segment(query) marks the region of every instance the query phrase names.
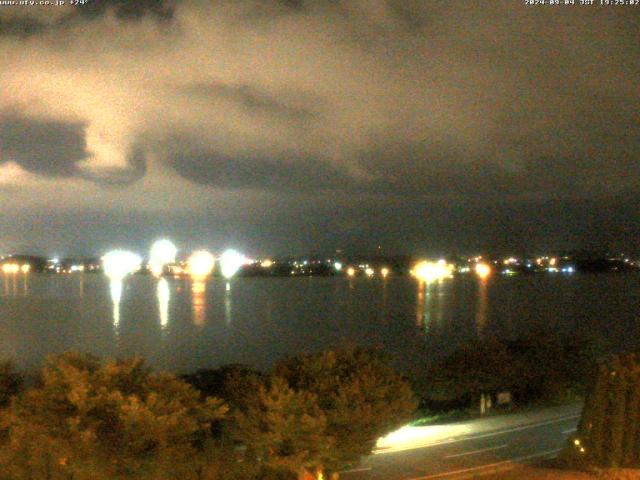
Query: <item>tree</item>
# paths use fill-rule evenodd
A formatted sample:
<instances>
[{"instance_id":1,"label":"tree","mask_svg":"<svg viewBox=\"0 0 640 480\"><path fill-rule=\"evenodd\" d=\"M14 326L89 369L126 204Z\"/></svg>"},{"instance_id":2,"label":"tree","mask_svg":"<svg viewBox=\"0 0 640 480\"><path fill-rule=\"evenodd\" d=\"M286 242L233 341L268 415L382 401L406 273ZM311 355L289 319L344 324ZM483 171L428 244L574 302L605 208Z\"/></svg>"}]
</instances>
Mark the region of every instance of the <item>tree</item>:
<instances>
[{"instance_id":1,"label":"tree","mask_svg":"<svg viewBox=\"0 0 640 480\"><path fill-rule=\"evenodd\" d=\"M462 347L432 366L427 371L427 387L430 398L442 401L446 400L466 398L474 400L484 393L493 392L499 389L509 389L513 387L512 363L514 359L509 357L509 352L505 344L492 340L488 340L481 342L476 342Z\"/></svg>"},{"instance_id":2,"label":"tree","mask_svg":"<svg viewBox=\"0 0 640 480\"><path fill-rule=\"evenodd\" d=\"M361 348L346 348L338 350L292 357L276 364L275 375L286 379L295 391L308 392L316 396L318 404L326 419L326 433L334 439L335 443L324 466L337 470L371 452L379 437L405 424L412 416L416 407L416 400L407 382L392 369L379 351Z\"/></svg>"},{"instance_id":3,"label":"tree","mask_svg":"<svg viewBox=\"0 0 640 480\"><path fill-rule=\"evenodd\" d=\"M185 375L181 378L199 391L204 397L211 396L223 399L230 409L236 408L244 410L254 401L256 392L267 381L268 376L243 365L226 365L216 369L202 369L193 374Z\"/></svg>"},{"instance_id":4,"label":"tree","mask_svg":"<svg viewBox=\"0 0 640 480\"><path fill-rule=\"evenodd\" d=\"M0 408L6 408L9 404L11 398L19 392L23 382L21 375L16 372L13 362L9 361L0 362Z\"/></svg>"},{"instance_id":5,"label":"tree","mask_svg":"<svg viewBox=\"0 0 640 480\"><path fill-rule=\"evenodd\" d=\"M193 374L185 375L181 378L198 390L203 398L211 396L222 399L232 412L238 411L245 412L251 407L256 408L258 403L256 392L267 383L268 376L243 365L225 365L216 369L202 369ZM227 445L230 438L234 442L232 431L234 415L225 416L226 421L217 421L212 424L212 434L219 441L220 446Z\"/></svg>"},{"instance_id":6,"label":"tree","mask_svg":"<svg viewBox=\"0 0 640 480\"><path fill-rule=\"evenodd\" d=\"M543 330L534 332L512 340L488 339L466 344L430 367L426 375L426 388L428 397L432 400L443 403L454 400L466 399L468 404L479 399L481 394L491 394L503 390L509 390L517 401L525 402L541 399L553 400L566 398L567 394L582 392L586 378L591 373L602 350L592 339L579 335L564 339Z\"/></svg>"},{"instance_id":7,"label":"tree","mask_svg":"<svg viewBox=\"0 0 640 480\"><path fill-rule=\"evenodd\" d=\"M74 353L49 357L42 371L40 383L15 399L2 421L9 435L2 449L3 470L13 479L28 478L56 479L61 478L86 479L153 478L193 478L198 468L197 455L207 441L212 421L223 416L226 408L219 399L209 398L202 402L196 389L168 374L154 373L139 359L112 361L103 364L96 357ZM188 465L183 462L184 458L190 459Z\"/></svg>"},{"instance_id":8,"label":"tree","mask_svg":"<svg viewBox=\"0 0 640 480\"><path fill-rule=\"evenodd\" d=\"M576 435L572 438L564 454L565 459L572 463L580 465L589 464L601 467L621 467L640 468L640 362L636 354L620 354L601 364L593 386L586 399L581 418Z\"/></svg>"},{"instance_id":9,"label":"tree","mask_svg":"<svg viewBox=\"0 0 640 480\"><path fill-rule=\"evenodd\" d=\"M304 391L293 391L284 379L274 376L266 385L261 385L254 394L256 402L249 403L244 411L239 409L234 412L233 434L235 438L247 446L251 458L262 464L270 471L269 475L276 476L278 471L287 471L297 473L303 468L314 468L323 464L334 441L326 432L326 417L318 406L315 394Z\"/></svg>"}]
</instances>

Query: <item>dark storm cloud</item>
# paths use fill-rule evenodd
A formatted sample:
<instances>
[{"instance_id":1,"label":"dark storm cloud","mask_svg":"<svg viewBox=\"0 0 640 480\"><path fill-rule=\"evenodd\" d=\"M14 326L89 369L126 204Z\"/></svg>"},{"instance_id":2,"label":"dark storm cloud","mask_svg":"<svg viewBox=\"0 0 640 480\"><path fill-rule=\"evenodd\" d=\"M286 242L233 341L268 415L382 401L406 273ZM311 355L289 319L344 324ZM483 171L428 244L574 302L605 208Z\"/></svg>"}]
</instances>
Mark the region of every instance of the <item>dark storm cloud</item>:
<instances>
[{"instance_id":1,"label":"dark storm cloud","mask_svg":"<svg viewBox=\"0 0 640 480\"><path fill-rule=\"evenodd\" d=\"M16 112L0 113L0 163L13 162L26 171L46 178L67 177L79 177L101 183L113 185L124 185L140 179L146 171L146 160L144 151L136 146L127 156L128 168L108 169L99 172L87 171L81 168L81 164L92 157L86 146L86 124L79 122L69 122L26 117Z\"/></svg>"},{"instance_id":2,"label":"dark storm cloud","mask_svg":"<svg viewBox=\"0 0 640 480\"><path fill-rule=\"evenodd\" d=\"M377 109L398 111L396 116L390 112L386 131L363 132L368 141L350 150L347 161L365 175L336 174L336 163L328 160L316 145L298 156L297 164L265 144L262 154L225 154L214 145L206 155L173 155L171 161L177 171L200 182L232 188L262 188L275 191L336 189L347 192L377 192L387 195L463 195L492 197L496 195L562 195L577 196L616 191L634 184L640 174L637 139L640 135L640 125L637 121L637 78L633 71L640 57L634 31L638 21L633 14L596 9L568 9L551 13L503 5L429 4L422 2L290 2L287 10L300 18L314 18L328 25L337 19L349 25L330 41L337 51L357 44L356 55L378 59L386 78L380 77L382 83L411 82L401 96L377 91L363 100ZM286 118L305 121L308 130L331 128L333 119L312 106L293 108L251 85L230 86L219 83L198 83L184 90L199 101L223 98L241 105L251 114L262 114L276 122ZM248 22L255 10L279 16L281 9L268 10L269 1L246 10ZM428 123L445 114L445 124L434 128ZM438 106L461 108L460 112L442 113ZM329 105L336 100L318 95L316 101ZM462 59L470 67L467 75L460 71ZM464 138L468 132L458 131L466 122L472 139ZM405 130L418 131L410 139ZM348 134L339 140L350 144ZM368 107L354 103L355 110ZM353 100L340 98L347 105Z\"/></svg>"},{"instance_id":3,"label":"dark storm cloud","mask_svg":"<svg viewBox=\"0 0 640 480\"><path fill-rule=\"evenodd\" d=\"M285 98L276 98L249 85L229 85L218 82L210 82L206 83L196 83L182 87L182 94L190 96L198 102L210 102L214 104L220 100L228 101L243 108L250 114L264 114L272 117L299 122L310 119L313 115L312 111L299 105L311 103L315 100L304 94L289 92Z\"/></svg>"},{"instance_id":4,"label":"dark storm cloud","mask_svg":"<svg viewBox=\"0 0 640 480\"><path fill-rule=\"evenodd\" d=\"M0 9L0 40L7 54L0 61L0 107L22 105L13 126L2 118L0 168L12 161L43 178L88 179L101 184L127 184L121 196L105 194L95 212L130 208L142 212L140 225L158 225L187 211L195 223L180 224L206 237L213 228L241 231L244 236L283 245L301 225L322 245L332 246L332 234L356 246L358 234L366 241L385 241L415 248L426 238L433 244L484 248L481 237L503 246L531 241L540 245L567 244L589 237L608 244L634 235L632 198L640 193L639 141L640 77L639 17L637 9L571 6L554 8L527 7L521 2L389 0L184 0L177 2L91 2L86 9ZM44 199L56 186L38 186ZM2 188L9 186L16 168L7 173ZM87 201L72 201L75 209L87 208ZM24 52L12 47L19 38Z\"/></svg>"},{"instance_id":5,"label":"dark storm cloud","mask_svg":"<svg viewBox=\"0 0 640 480\"><path fill-rule=\"evenodd\" d=\"M138 20L148 16L161 21L170 21L173 17L175 9L175 2L168 0L89 0L85 5L74 7L57 7L58 11L52 10L52 6L48 6L36 13L31 9L23 8L16 13L17 6L11 12L9 8L0 9L0 35L27 37L42 33L66 28L87 20L98 19L107 13L112 13L117 19L125 21Z\"/></svg>"},{"instance_id":6,"label":"dark storm cloud","mask_svg":"<svg viewBox=\"0 0 640 480\"><path fill-rule=\"evenodd\" d=\"M83 8L78 9L78 14L87 17L92 17L102 15L111 10L117 18L128 20L138 20L145 16L150 16L162 20L169 20L173 17L175 8L175 1L169 0L96 0L88 2Z\"/></svg>"},{"instance_id":7,"label":"dark storm cloud","mask_svg":"<svg viewBox=\"0 0 640 480\"><path fill-rule=\"evenodd\" d=\"M74 123L51 120L43 120L25 117L17 113L0 114L0 162L14 161L26 170L30 172L53 177L60 176L70 176L78 173L77 164L87 159L89 155L86 149L85 134L85 125L81 123Z\"/></svg>"},{"instance_id":8,"label":"dark storm cloud","mask_svg":"<svg viewBox=\"0 0 640 480\"><path fill-rule=\"evenodd\" d=\"M174 169L181 175L194 182L227 189L263 189L281 192L290 192L347 189L351 179L338 168L312 158L270 158L253 155L235 156L231 157L214 151L189 152L186 146L172 154L169 160Z\"/></svg>"},{"instance_id":9,"label":"dark storm cloud","mask_svg":"<svg viewBox=\"0 0 640 480\"><path fill-rule=\"evenodd\" d=\"M0 35L15 36L28 36L40 33L48 28L48 25L44 22L34 18L29 17L9 18L3 18L1 11L0 14Z\"/></svg>"}]
</instances>

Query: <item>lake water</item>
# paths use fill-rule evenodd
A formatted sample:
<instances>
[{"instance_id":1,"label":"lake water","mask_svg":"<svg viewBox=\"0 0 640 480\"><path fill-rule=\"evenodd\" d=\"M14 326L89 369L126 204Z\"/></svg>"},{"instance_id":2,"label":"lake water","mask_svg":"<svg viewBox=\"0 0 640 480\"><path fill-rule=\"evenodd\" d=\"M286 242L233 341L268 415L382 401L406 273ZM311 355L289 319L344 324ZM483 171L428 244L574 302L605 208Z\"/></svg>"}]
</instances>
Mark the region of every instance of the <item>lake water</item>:
<instances>
[{"instance_id":1,"label":"lake water","mask_svg":"<svg viewBox=\"0 0 640 480\"><path fill-rule=\"evenodd\" d=\"M383 279L314 277L310 278L235 278L228 291L223 279L214 278L205 283L173 278L158 280L146 275L127 278L119 288L102 275L83 274L67 275L0 275L0 358L12 358L23 368L37 367L48 353L74 349L109 356L143 355L156 367L181 373L235 362L265 368L288 354L311 351L343 344L383 347L397 367L407 371L478 337L493 335L513 337L542 326L562 334L590 333L610 342L616 348L640 348L640 274L493 276L483 283L474 276L458 277L422 287L410 276Z\"/></svg>"}]
</instances>

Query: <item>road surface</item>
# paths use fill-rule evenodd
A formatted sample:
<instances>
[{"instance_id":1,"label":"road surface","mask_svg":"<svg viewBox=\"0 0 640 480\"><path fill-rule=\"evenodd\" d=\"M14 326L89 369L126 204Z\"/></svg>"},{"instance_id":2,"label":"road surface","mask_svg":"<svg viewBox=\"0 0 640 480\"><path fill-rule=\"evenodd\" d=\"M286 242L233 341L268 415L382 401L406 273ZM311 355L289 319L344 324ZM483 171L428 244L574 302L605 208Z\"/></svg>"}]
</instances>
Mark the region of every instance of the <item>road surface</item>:
<instances>
[{"instance_id":1,"label":"road surface","mask_svg":"<svg viewBox=\"0 0 640 480\"><path fill-rule=\"evenodd\" d=\"M343 480L415 480L472 478L548 457L554 457L565 445L568 437L575 432L582 405L575 405L552 408L532 412L500 416L447 425L422 427L406 427L381 440L373 454L363 460L359 466L341 473Z\"/></svg>"}]
</instances>

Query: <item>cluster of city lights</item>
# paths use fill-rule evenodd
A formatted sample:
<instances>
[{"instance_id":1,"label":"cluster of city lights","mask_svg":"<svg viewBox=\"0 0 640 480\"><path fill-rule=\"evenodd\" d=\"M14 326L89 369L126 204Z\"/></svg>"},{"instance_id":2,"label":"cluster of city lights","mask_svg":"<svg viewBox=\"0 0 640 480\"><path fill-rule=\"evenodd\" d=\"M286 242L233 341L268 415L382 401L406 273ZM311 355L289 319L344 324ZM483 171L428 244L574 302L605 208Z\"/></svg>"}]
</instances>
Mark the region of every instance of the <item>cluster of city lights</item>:
<instances>
[{"instance_id":1,"label":"cluster of city lights","mask_svg":"<svg viewBox=\"0 0 640 480\"><path fill-rule=\"evenodd\" d=\"M106 254L102 259L104 273L111 279L120 281L127 276L140 270L142 265L142 258L133 252L122 250L113 250ZM150 272L157 277L161 277L169 267L176 264L177 247L169 240L163 239L156 242L151 246L148 265ZM199 250L192 253L186 261L186 268L177 266L169 271L173 273L186 273L194 278L201 280L211 275L216 263L216 256L205 250ZM227 279L231 279L247 261L242 254L234 250L226 250L218 259L222 275Z\"/></svg>"},{"instance_id":2,"label":"cluster of city lights","mask_svg":"<svg viewBox=\"0 0 640 480\"><path fill-rule=\"evenodd\" d=\"M408 271L421 282L432 282L460 274L474 274L481 279L486 279L495 274L509 276L537 273L564 274L568 275L580 272L584 269L578 262L583 260L567 255L530 257L506 256L501 258L467 257L458 257L451 263L447 260L419 260L410 270L403 260L392 269L378 263L348 262L343 258L310 258L294 260L279 260L266 257L252 261L235 250L227 250L220 255L215 255L205 250L198 250L177 261L178 248L169 240L163 238L152 245L146 262L135 253L125 250L113 250L100 259L80 259L76 258L62 259L55 257L49 259L24 255L0 256L0 273L11 275L45 272L62 274L104 271L110 277L121 279L140 270L150 273L159 279L165 275L176 276L188 276L202 280L213 274L214 270L229 281L244 265L250 266L244 273L249 275L292 276L338 275L347 277L386 278L391 274L405 275ZM624 271L640 269L640 261L634 260L623 254L600 259L595 258L598 267L601 263L606 271ZM585 270L591 268L588 257Z\"/></svg>"},{"instance_id":3,"label":"cluster of city lights","mask_svg":"<svg viewBox=\"0 0 640 480\"><path fill-rule=\"evenodd\" d=\"M428 261L425 260L417 263L411 273L419 280L428 283L446 278L452 277L455 269L454 265L448 263L444 260L440 260L436 262Z\"/></svg>"},{"instance_id":4,"label":"cluster of city lights","mask_svg":"<svg viewBox=\"0 0 640 480\"><path fill-rule=\"evenodd\" d=\"M2 272L6 274L29 273L32 267L28 264L22 264L22 265L15 263L6 263L2 265Z\"/></svg>"},{"instance_id":5,"label":"cluster of city lights","mask_svg":"<svg viewBox=\"0 0 640 480\"><path fill-rule=\"evenodd\" d=\"M430 283L444 279L451 278L456 270L456 266L442 259L437 261L430 261L424 260L417 263L411 271L411 274L421 282ZM481 261L481 256L473 260L476 262L473 270L478 277L483 280L488 278L492 273L492 267L488 264ZM457 270L461 273L467 273L472 270L468 267L464 267Z\"/></svg>"},{"instance_id":6,"label":"cluster of city lights","mask_svg":"<svg viewBox=\"0 0 640 480\"><path fill-rule=\"evenodd\" d=\"M365 276L370 278L376 276L376 270L372 267L368 265L359 265L357 270L354 266L350 266L346 269L346 273L348 277L355 277L359 270L364 272ZM386 266L380 269L379 273L382 278L385 278L389 275L390 271ZM339 272L344 268L340 262L336 262L334 265L335 270Z\"/></svg>"}]
</instances>

